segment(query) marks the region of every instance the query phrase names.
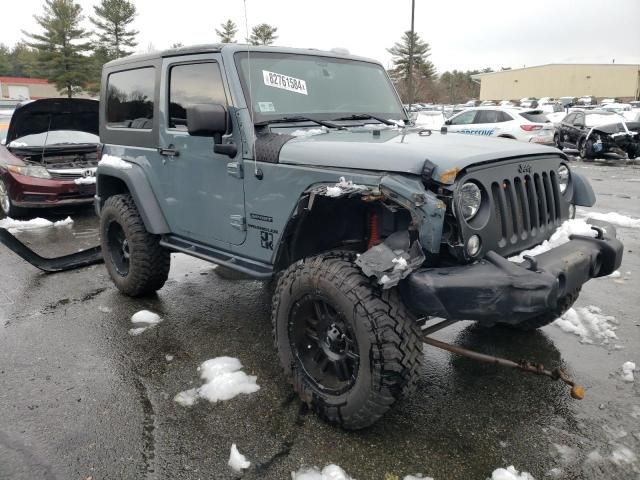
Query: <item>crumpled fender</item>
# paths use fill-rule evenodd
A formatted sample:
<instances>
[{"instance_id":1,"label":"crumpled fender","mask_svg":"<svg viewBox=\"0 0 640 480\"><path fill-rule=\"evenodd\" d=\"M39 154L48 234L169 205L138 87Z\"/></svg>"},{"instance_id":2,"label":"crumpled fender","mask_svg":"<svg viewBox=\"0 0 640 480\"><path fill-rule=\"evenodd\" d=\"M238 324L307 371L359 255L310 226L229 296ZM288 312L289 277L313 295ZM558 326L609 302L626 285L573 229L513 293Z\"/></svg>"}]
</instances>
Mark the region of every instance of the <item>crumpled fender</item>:
<instances>
[{"instance_id":1,"label":"crumpled fender","mask_svg":"<svg viewBox=\"0 0 640 480\"><path fill-rule=\"evenodd\" d=\"M445 203L437 198L436 194L426 189L420 180L414 177L397 175L386 175L381 178L379 186L381 193L409 210L419 226L419 236L422 247L428 251L435 254L439 253L446 208Z\"/></svg>"}]
</instances>

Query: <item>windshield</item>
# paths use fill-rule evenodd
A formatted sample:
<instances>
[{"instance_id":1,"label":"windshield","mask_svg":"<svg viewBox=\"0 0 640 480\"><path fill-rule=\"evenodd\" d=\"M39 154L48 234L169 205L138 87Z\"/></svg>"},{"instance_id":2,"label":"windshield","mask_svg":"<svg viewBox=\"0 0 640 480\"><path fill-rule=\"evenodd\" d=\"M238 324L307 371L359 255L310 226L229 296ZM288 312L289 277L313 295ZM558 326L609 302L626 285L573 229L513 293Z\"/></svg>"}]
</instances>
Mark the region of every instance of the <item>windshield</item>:
<instances>
[{"instance_id":1,"label":"windshield","mask_svg":"<svg viewBox=\"0 0 640 480\"><path fill-rule=\"evenodd\" d=\"M406 118L403 108L384 69L379 65L367 62L307 55L261 52L250 52L250 68L246 52L236 53L236 60L247 103L253 106L254 118L257 122L289 116L310 116L317 119L328 120L335 119L353 114L369 114L386 119L401 120ZM251 99L249 93L249 70L251 74Z\"/></svg>"},{"instance_id":2,"label":"windshield","mask_svg":"<svg viewBox=\"0 0 640 480\"><path fill-rule=\"evenodd\" d=\"M46 132L28 135L13 140L8 146L13 147L40 147L44 145L46 140L46 145L50 146L58 144L95 144L99 143L99 136L90 133L79 131L68 131L60 130L49 132L48 137Z\"/></svg>"}]
</instances>

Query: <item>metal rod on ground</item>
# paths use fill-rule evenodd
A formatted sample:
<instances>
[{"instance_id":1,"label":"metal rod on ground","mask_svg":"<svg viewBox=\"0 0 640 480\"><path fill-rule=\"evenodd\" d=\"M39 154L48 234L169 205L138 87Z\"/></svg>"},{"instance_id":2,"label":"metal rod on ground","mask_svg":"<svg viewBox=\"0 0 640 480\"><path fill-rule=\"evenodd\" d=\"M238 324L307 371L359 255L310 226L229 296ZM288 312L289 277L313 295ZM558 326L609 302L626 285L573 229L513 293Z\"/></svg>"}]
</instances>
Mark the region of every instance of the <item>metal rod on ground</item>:
<instances>
[{"instance_id":1,"label":"metal rod on ground","mask_svg":"<svg viewBox=\"0 0 640 480\"><path fill-rule=\"evenodd\" d=\"M425 336L422 341L432 346L479 361L510 368L514 368L526 372L547 376L555 380L559 379L571 387L571 396L576 399L580 400L584 398L584 387L576 384L560 369L548 370L541 364L533 364L524 361L518 362L484 354L453 345Z\"/></svg>"}]
</instances>

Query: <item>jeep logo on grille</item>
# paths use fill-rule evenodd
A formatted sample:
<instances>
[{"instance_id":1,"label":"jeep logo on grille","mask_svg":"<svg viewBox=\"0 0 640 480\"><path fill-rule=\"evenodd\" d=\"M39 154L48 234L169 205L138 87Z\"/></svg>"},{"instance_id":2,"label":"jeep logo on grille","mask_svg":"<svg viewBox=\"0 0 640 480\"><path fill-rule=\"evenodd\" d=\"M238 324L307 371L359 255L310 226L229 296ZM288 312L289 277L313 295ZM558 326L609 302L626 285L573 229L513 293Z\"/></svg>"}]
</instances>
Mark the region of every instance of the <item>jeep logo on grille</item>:
<instances>
[{"instance_id":1,"label":"jeep logo on grille","mask_svg":"<svg viewBox=\"0 0 640 480\"><path fill-rule=\"evenodd\" d=\"M531 173L532 171L532 167L530 164L524 163L518 165L518 171L520 174Z\"/></svg>"}]
</instances>

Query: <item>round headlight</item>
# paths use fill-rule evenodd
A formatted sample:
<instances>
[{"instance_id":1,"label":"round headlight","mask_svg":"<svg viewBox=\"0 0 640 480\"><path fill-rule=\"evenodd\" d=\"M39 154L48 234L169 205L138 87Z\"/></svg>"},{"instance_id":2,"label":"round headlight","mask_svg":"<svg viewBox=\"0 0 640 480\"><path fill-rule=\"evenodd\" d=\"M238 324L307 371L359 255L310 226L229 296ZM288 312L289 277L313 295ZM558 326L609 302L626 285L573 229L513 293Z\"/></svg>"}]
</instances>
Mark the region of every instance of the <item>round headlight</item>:
<instances>
[{"instance_id":1,"label":"round headlight","mask_svg":"<svg viewBox=\"0 0 640 480\"><path fill-rule=\"evenodd\" d=\"M558 181L560 192L564 193L568 187L570 175L569 169L566 165L561 165L558 169L557 173L558 177Z\"/></svg>"},{"instance_id":2,"label":"round headlight","mask_svg":"<svg viewBox=\"0 0 640 480\"><path fill-rule=\"evenodd\" d=\"M480 188L474 183L469 182L464 184L459 191L459 209L465 220L469 220L475 216L480 208L482 197Z\"/></svg>"}]
</instances>

